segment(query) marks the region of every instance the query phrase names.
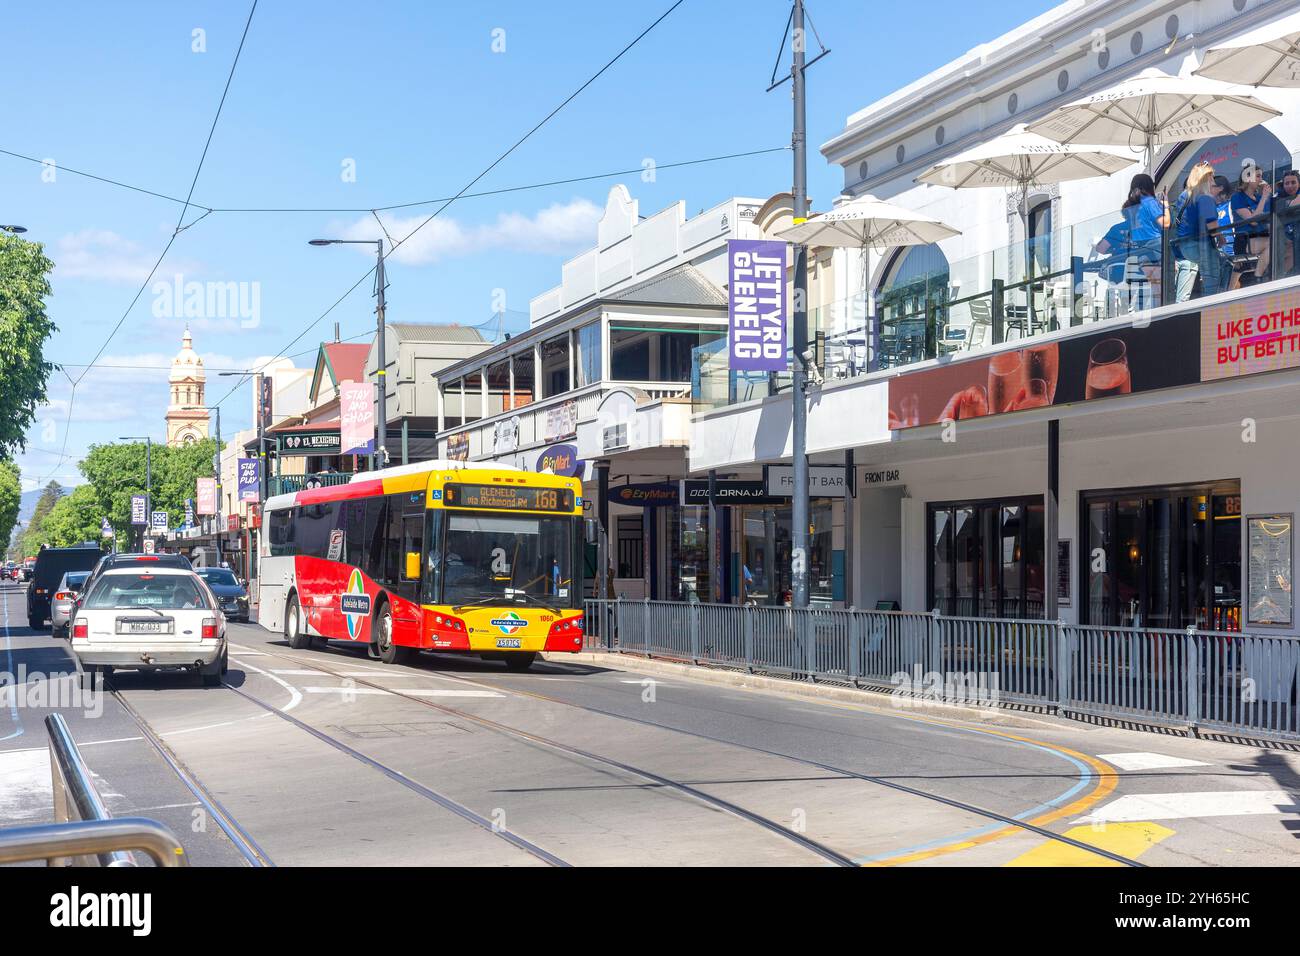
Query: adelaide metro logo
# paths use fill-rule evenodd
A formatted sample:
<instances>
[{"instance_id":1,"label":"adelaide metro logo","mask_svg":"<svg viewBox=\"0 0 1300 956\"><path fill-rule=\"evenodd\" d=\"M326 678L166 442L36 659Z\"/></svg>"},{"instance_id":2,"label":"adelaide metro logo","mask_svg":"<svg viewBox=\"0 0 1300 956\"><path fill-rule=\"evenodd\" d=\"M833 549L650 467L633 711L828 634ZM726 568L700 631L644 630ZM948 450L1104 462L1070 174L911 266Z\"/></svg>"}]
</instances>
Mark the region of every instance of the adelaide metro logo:
<instances>
[{"instance_id":1,"label":"adelaide metro logo","mask_svg":"<svg viewBox=\"0 0 1300 956\"><path fill-rule=\"evenodd\" d=\"M371 598L364 591L364 587L360 571L353 569L350 575L347 590L340 595L340 609L344 615L349 634L349 638L355 640L358 636L363 620L371 614Z\"/></svg>"},{"instance_id":2,"label":"adelaide metro logo","mask_svg":"<svg viewBox=\"0 0 1300 956\"><path fill-rule=\"evenodd\" d=\"M527 621L520 616L517 612L511 611L506 617L490 620L491 625L498 627L502 633L508 636L513 635L513 633L527 624Z\"/></svg>"}]
</instances>

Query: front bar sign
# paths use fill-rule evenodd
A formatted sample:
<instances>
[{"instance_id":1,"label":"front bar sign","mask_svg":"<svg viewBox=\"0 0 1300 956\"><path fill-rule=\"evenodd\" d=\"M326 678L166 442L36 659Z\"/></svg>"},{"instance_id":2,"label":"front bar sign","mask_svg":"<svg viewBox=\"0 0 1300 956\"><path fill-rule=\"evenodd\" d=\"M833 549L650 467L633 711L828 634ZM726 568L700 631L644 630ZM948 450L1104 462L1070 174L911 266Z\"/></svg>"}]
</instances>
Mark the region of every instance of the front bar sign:
<instances>
[{"instance_id":1,"label":"front bar sign","mask_svg":"<svg viewBox=\"0 0 1300 956\"><path fill-rule=\"evenodd\" d=\"M786 331L787 326L786 263L787 243L770 240L728 240L729 335L728 340L730 367L733 371L778 372L788 370Z\"/></svg>"}]
</instances>

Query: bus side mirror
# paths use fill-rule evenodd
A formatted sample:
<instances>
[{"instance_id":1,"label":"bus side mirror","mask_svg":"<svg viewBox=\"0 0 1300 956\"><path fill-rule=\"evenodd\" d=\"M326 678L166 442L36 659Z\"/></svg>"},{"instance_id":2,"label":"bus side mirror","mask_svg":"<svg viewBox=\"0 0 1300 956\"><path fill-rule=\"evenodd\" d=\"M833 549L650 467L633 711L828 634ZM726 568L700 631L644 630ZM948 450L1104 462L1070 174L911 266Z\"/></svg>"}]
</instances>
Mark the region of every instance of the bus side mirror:
<instances>
[{"instance_id":1,"label":"bus side mirror","mask_svg":"<svg viewBox=\"0 0 1300 956\"><path fill-rule=\"evenodd\" d=\"M407 552L405 556L405 577L409 580L418 580L420 576L420 556L418 552Z\"/></svg>"}]
</instances>

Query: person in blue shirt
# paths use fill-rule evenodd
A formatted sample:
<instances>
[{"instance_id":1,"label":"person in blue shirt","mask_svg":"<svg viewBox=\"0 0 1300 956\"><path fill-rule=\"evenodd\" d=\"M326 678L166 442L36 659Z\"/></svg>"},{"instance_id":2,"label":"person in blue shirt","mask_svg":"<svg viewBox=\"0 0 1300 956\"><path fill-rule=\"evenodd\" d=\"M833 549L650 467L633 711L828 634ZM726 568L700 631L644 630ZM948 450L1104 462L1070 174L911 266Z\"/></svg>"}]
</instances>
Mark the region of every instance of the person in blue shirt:
<instances>
[{"instance_id":1,"label":"person in blue shirt","mask_svg":"<svg viewBox=\"0 0 1300 956\"><path fill-rule=\"evenodd\" d=\"M1145 172L1132 177L1128 198L1121 209L1130 230L1130 244L1129 267L1126 274L1130 284L1134 286L1134 307L1140 309L1154 306L1157 300L1151 288L1158 283L1163 230L1169 227L1171 220L1167 195L1156 196L1153 178Z\"/></svg>"},{"instance_id":2,"label":"person in blue shirt","mask_svg":"<svg viewBox=\"0 0 1300 956\"><path fill-rule=\"evenodd\" d=\"M1095 250L1098 255L1112 258L1099 273L1109 284L1118 285L1124 281L1125 261L1129 255L1130 229L1127 221L1122 221L1111 226L1102 238L1096 243Z\"/></svg>"},{"instance_id":3,"label":"person in blue shirt","mask_svg":"<svg viewBox=\"0 0 1300 956\"><path fill-rule=\"evenodd\" d=\"M1213 167L1208 162L1197 163L1189 175L1186 198L1180 205L1175 252L1177 264L1176 301L1186 301L1191 299L1198 275L1201 281L1203 295L1213 295L1219 291L1220 269L1218 247L1218 212L1215 200L1217 189Z\"/></svg>"},{"instance_id":4,"label":"person in blue shirt","mask_svg":"<svg viewBox=\"0 0 1300 956\"><path fill-rule=\"evenodd\" d=\"M1215 175L1219 235L1222 243L1219 248L1220 256L1220 290L1230 289L1233 277L1232 259L1234 254L1234 230L1231 212L1230 198L1233 190L1231 181L1224 175Z\"/></svg>"},{"instance_id":5,"label":"person in blue shirt","mask_svg":"<svg viewBox=\"0 0 1300 956\"><path fill-rule=\"evenodd\" d=\"M1242 160L1242 170L1237 189L1230 201L1236 236L1236 255L1249 254L1257 259L1253 269L1256 282L1266 281L1269 270L1269 244L1267 232L1267 222L1271 208L1271 190L1267 188L1262 171L1252 158ZM1241 284L1241 272L1233 277L1234 289Z\"/></svg>"}]
</instances>

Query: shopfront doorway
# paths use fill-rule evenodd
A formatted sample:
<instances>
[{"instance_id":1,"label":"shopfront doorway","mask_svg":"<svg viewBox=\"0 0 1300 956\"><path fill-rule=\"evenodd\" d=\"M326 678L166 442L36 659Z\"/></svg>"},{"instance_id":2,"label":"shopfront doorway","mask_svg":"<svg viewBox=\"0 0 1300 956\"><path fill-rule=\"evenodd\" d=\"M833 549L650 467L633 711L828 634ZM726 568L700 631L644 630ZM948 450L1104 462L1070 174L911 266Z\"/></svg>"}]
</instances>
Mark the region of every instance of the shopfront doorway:
<instances>
[{"instance_id":1,"label":"shopfront doorway","mask_svg":"<svg viewBox=\"0 0 1300 956\"><path fill-rule=\"evenodd\" d=\"M1086 547L1081 550L1081 580L1087 583L1080 617L1085 624L1179 629L1193 625L1200 629L1239 631L1241 623L1241 499L1239 480L1194 485L1085 492L1081 502L1081 526L1085 529Z\"/></svg>"},{"instance_id":2,"label":"shopfront doorway","mask_svg":"<svg viewBox=\"0 0 1300 956\"><path fill-rule=\"evenodd\" d=\"M791 598L791 509L787 507L746 507L741 509L742 543L740 578L741 602L763 605L789 605ZM811 604L829 606L835 601L835 575L833 543L833 513L831 501L814 499L810 509L811 529L809 559L809 596Z\"/></svg>"}]
</instances>

